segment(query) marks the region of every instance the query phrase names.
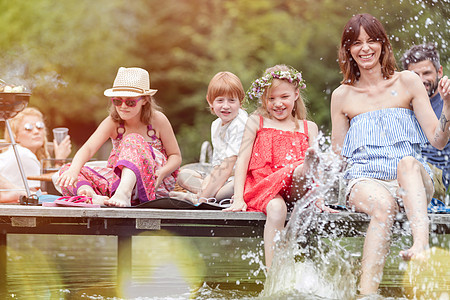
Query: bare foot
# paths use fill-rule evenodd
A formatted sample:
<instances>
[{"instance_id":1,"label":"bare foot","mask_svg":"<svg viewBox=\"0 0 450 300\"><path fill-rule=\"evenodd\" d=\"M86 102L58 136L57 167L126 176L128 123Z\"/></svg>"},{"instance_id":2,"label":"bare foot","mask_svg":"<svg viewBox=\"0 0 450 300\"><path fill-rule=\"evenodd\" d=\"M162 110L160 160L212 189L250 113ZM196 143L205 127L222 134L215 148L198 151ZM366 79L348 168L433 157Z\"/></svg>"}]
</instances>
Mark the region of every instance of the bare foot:
<instances>
[{"instance_id":1,"label":"bare foot","mask_svg":"<svg viewBox=\"0 0 450 300\"><path fill-rule=\"evenodd\" d=\"M175 191L171 191L169 194L170 198L172 198L180 200L185 200L190 201L195 204L199 202L199 200L197 196L195 194L191 193L179 192Z\"/></svg>"},{"instance_id":2,"label":"bare foot","mask_svg":"<svg viewBox=\"0 0 450 300\"><path fill-rule=\"evenodd\" d=\"M406 261L414 260L417 261L424 262L429 258L429 254L428 247L424 247L418 246L413 245L410 249L402 251L399 252L399 255Z\"/></svg>"},{"instance_id":3,"label":"bare foot","mask_svg":"<svg viewBox=\"0 0 450 300\"><path fill-rule=\"evenodd\" d=\"M117 190L115 194L110 198L109 199L104 201L105 204L109 206L122 207L130 207L131 205L131 195L129 196L121 193Z\"/></svg>"},{"instance_id":4,"label":"bare foot","mask_svg":"<svg viewBox=\"0 0 450 300\"><path fill-rule=\"evenodd\" d=\"M319 199L315 201L315 206L318 211L322 213L322 212L333 213L339 213L339 211L331 208L325 205L324 199L322 198Z\"/></svg>"},{"instance_id":5,"label":"bare foot","mask_svg":"<svg viewBox=\"0 0 450 300\"><path fill-rule=\"evenodd\" d=\"M99 195L90 190L84 189L79 189L77 194L82 196L86 196L92 198L92 204L94 204L105 205L105 201L109 199L109 197L105 196Z\"/></svg>"}]
</instances>

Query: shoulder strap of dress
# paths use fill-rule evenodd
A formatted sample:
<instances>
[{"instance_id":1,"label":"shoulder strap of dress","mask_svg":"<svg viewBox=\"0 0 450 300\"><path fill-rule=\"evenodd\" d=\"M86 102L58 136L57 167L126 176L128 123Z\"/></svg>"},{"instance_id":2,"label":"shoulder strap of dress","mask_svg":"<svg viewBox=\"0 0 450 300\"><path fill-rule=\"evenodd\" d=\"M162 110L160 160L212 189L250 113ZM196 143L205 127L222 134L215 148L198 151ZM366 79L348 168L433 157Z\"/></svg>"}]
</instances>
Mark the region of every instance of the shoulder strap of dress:
<instances>
[{"instance_id":1,"label":"shoulder strap of dress","mask_svg":"<svg viewBox=\"0 0 450 300\"><path fill-rule=\"evenodd\" d=\"M260 120L259 129L262 129L263 127L263 117L260 115L259 114Z\"/></svg>"},{"instance_id":2,"label":"shoulder strap of dress","mask_svg":"<svg viewBox=\"0 0 450 300\"><path fill-rule=\"evenodd\" d=\"M308 131L307 120L303 120L304 126L304 132L307 137L308 135Z\"/></svg>"},{"instance_id":3,"label":"shoulder strap of dress","mask_svg":"<svg viewBox=\"0 0 450 300\"><path fill-rule=\"evenodd\" d=\"M156 133L154 129L153 129L151 124L148 124L147 127L147 135L153 139L154 141L157 137L156 136Z\"/></svg>"},{"instance_id":4,"label":"shoulder strap of dress","mask_svg":"<svg viewBox=\"0 0 450 300\"><path fill-rule=\"evenodd\" d=\"M119 126L117 128L117 138L115 139L122 139L123 137L123 135L125 131L125 129L123 121L121 122L119 122Z\"/></svg>"}]
</instances>

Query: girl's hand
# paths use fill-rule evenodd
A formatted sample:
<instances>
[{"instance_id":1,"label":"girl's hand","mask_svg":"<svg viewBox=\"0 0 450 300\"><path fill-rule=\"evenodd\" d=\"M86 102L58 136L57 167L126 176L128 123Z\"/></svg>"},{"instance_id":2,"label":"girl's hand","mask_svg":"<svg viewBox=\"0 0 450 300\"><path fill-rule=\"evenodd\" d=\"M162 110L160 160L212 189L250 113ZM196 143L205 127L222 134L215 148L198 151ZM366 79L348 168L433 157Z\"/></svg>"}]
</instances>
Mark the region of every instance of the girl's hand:
<instances>
[{"instance_id":1,"label":"girl's hand","mask_svg":"<svg viewBox=\"0 0 450 300\"><path fill-rule=\"evenodd\" d=\"M73 171L69 169L60 175L55 183L61 187L75 186L77 182L78 174L78 172Z\"/></svg>"},{"instance_id":2,"label":"girl's hand","mask_svg":"<svg viewBox=\"0 0 450 300\"><path fill-rule=\"evenodd\" d=\"M234 197L233 196L233 201L231 206L223 210L224 211L235 211L233 212L240 211L246 211L247 207L247 205L243 199L234 199Z\"/></svg>"},{"instance_id":3,"label":"girl's hand","mask_svg":"<svg viewBox=\"0 0 450 300\"><path fill-rule=\"evenodd\" d=\"M166 176L164 172L164 167L161 168L156 170L155 173L155 180L156 178L155 186L155 190L157 189L162 182L163 180Z\"/></svg>"},{"instance_id":4,"label":"girl's hand","mask_svg":"<svg viewBox=\"0 0 450 300\"><path fill-rule=\"evenodd\" d=\"M70 155L71 151L72 144L71 143L70 136L66 136L60 144L58 144L56 140L53 141L54 145L54 151L56 160L57 159L64 159L68 157Z\"/></svg>"}]
</instances>

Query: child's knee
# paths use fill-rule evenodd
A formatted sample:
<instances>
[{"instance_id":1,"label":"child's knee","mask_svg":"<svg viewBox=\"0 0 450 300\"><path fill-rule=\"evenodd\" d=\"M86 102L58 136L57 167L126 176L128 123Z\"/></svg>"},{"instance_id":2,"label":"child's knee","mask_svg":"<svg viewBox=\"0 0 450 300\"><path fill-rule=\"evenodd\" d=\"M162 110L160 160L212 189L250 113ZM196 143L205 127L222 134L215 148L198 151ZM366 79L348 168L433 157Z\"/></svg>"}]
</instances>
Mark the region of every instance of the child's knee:
<instances>
[{"instance_id":1,"label":"child's knee","mask_svg":"<svg viewBox=\"0 0 450 300\"><path fill-rule=\"evenodd\" d=\"M195 171L187 169L183 169L181 170L180 170L177 176L177 182L181 187L190 189L189 188L192 186L194 186L198 188L201 188L201 184L203 180L201 175Z\"/></svg>"},{"instance_id":2,"label":"child's knee","mask_svg":"<svg viewBox=\"0 0 450 300\"><path fill-rule=\"evenodd\" d=\"M267 215L267 219L280 220L284 221L286 219L287 213L287 208L286 204L283 199L277 198L275 198L269 202L266 209Z\"/></svg>"}]
</instances>

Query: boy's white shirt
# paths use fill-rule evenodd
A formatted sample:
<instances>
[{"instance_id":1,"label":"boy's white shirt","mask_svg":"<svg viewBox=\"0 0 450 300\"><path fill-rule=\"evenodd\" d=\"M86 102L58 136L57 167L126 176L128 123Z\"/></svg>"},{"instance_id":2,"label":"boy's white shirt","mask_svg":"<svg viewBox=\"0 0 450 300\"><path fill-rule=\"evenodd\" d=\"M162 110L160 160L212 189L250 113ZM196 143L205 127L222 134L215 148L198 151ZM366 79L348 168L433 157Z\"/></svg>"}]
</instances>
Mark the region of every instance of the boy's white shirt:
<instances>
[{"instance_id":1,"label":"boy's white shirt","mask_svg":"<svg viewBox=\"0 0 450 300\"><path fill-rule=\"evenodd\" d=\"M213 150L212 166L220 165L223 161L226 158L238 155L246 123L248 118L248 114L243 109L239 109L238 115L230 122L222 127L222 120L218 117L211 125L211 138Z\"/></svg>"}]
</instances>

